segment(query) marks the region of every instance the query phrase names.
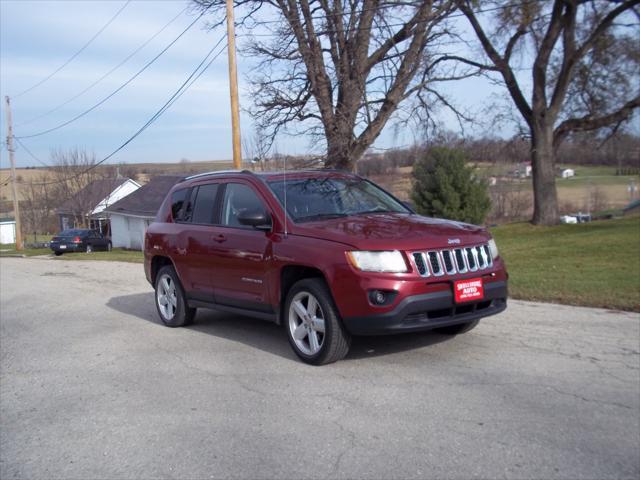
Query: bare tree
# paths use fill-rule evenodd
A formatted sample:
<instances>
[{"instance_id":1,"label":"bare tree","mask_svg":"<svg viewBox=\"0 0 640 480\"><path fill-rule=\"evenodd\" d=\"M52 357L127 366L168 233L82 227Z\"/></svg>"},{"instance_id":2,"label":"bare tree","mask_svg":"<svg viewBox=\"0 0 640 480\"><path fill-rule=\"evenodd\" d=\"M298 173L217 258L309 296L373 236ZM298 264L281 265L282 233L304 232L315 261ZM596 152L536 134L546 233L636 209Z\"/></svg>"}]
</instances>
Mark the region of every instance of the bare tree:
<instances>
[{"instance_id":1,"label":"bare tree","mask_svg":"<svg viewBox=\"0 0 640 480\"><path fill-rule=\"evenodd\" d=\"M115 179L116 175L115 167L109 166L96 167L96 159L95 154L76 147L65 151L61 150L54 150L51 155L53 161L52 174L54 178L52 195L62 203L66 202L69 208L69 214L73 216L76 225L88 226L89 215L95 206L95 194L89 186L96 181L110 178Z\"/></svg>"},{"instance_id":2,"label":"bare tree","mask_svg":"<svg viewBox=\"0 0 640 480\"><path fill-rule=\"evenodd\" d=\"M455 57L448 58L499 73L530 134L534 192L533 224L552 224L558 222L558 204L555 180L555 154L568 134L610 127L614 131L623 122L629 119L640 104L637 82L640 62L637 45L639 0L614 1L586 0L555 0L551 2L516 0L496 2L465 0L455 0L478 38L488 62ZM496 13L492 19L483 21L479 5L487 11L492 4ZM517 74L521 66L531 67L531 78ZM525 97L525 88L531 83L531 99ZM513 55L520 49L520 55Z\"/></svg>"},{"instance_id":3,"label":"bare tree","mask_svg":"<svg viewBox=\"0 0 640 480\"><path fill-rule=\"evenodd\" d=\"M242 140L245 159L249 161L254 165L258 165L261 171L265 170L266 163L268 160L269 151L271 150L272 143L263 132L255 128L251 136L244 135Z\"/></svg>"},{"instance_id":4,"label":"bare tree","mask_svg":"<svg viewBox=\"0 0 640 480\"><path fill-rule=\"evenodd\" d=\"M251 111L257 121L259 129L271 137L295 125L296 131L314 134L326 144L326 166L353 169L355 163L373 143L393 116L400 113L399 107L413 103L429 107L436 101L448 103L434 88L434 83L473 74L459 71L460 66L452 67L445 73L443 64L435 60L438 44L448 36L447 19L453 8L453 0L272 0L235 0L239 21L251 34L246 52L260 61L250 78L253 88L252 94L255 104ZM193 0L221 17L225 0Z\"/></svg>"}]
</instances>

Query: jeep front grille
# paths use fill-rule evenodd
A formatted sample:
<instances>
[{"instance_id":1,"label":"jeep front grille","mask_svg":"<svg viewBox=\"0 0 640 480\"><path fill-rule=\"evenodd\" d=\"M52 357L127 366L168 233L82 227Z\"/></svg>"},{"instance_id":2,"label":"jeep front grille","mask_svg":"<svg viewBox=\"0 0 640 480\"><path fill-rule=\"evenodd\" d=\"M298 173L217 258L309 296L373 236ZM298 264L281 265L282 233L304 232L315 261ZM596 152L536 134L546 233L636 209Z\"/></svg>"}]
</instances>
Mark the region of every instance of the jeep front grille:
<instances>
[{"instance_id":1,"label":"jeep front grille","mask_svg":"<svg viewBox=\"0 0 640 480\"><path fill-rule=\"evenodd\" d=\"M418 272L423 277L461 274L490 268L493 264L488 245L480 245L454 249L432 250L412 253L412 257Z\"/></svg>"}]
</instances>

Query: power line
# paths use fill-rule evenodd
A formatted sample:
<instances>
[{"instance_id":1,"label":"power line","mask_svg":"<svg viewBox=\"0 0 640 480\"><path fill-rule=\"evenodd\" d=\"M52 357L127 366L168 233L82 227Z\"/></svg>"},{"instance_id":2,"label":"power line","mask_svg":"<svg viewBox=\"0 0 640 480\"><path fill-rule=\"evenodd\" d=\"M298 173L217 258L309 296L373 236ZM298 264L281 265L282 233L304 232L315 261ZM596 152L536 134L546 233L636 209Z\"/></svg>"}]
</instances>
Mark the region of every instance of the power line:
<instances>
[{"instance_id":1,"label":"power line","mask_svg":"<svg viewBox=\"0 0 640 480\"><path fill-rule=\"evenodd\" d=\"M70 63L88 47L121 13L129 4L132 0L127 0L123 6L114 14L108 22L75 53L65 62L59 67L43 79L25 90L17 94L12 96L15 99L35 89L50 79L64 68Z\"/></svg>"},{"instance_id":2,"label":"power line","mask_svg":"<svg viewBox=\"0 0 640 480\"><path fill-rule=\"evenodd\" d=\"M25 144L18 138L14 136L14 138L18 143L29 155L32 158L37 162L43 165L44 167L48 168L51 166L41 160L33 154Z\"/></svg>"},{"instance_id":3,"label":"power line","mask_svg":"<svg viewBox=\"0 0 640 480\"><path fill-rule=\"evenodd\" d=\"M57 106L49 110L30 119L17 124L16 127L18 127L29 124L59 110L84 94L113 73L139 52L165 30L183 14L189 7L188 6L183 9L159 30L136 49L119 63L83 90Z\"/></svg>"},{"instance_id":4,"label":"power line","mask_svg":"<svg viewBox=\"0 0 640 480\"><path fill-rule=\"evenodd\" d=\"M98 162L92 165L81 172L70 178L76 178L92 170L105 162L111 158L124 148L140 135L175 103L195 82L224 51L224 47L210 59L209 58L222 42L226 36L222 36L219 40L182 84L154 115L128 139L118 147ZM61 183L70 180L68 179L47 182L35 183L32 185L44 185Z\"/></svg>"},{"instance_id":5,"label":"power line","mask_svg":"<svg viewBox=\"0 0 640 480\"><path fill-rule=\"evenodd\" d=\"M83 117L103 104L119 92L141 74L159 58L180 39L183 35L187 33L206 12L206 9L192 22L171 42L161 51L123 84L104 98L86 110L67 121L56 126L37 133L15 137L23 139L37 137L55 131L68 125Z\"/></svg>"}]
</instances>

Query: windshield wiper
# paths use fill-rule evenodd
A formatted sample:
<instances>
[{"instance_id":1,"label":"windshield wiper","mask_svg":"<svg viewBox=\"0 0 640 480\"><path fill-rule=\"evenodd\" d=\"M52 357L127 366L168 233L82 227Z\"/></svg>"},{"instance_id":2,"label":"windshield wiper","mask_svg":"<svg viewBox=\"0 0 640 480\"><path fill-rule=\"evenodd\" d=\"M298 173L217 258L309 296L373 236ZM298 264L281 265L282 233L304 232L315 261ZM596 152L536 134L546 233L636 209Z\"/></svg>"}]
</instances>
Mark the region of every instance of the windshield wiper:
<instances>
[{"instance_id":1,"label":"windshield wiper","mask_svg":"<svg viewBox=\"0 0 640 480\"><path fill-rule=\"evenodd\" d=\"M304 222L308 221L324 219L329 219L340 218L348 216L346 213L320 213L322 214L317 214L298 218L298 221Z\"/></svg>"}]
</instances>

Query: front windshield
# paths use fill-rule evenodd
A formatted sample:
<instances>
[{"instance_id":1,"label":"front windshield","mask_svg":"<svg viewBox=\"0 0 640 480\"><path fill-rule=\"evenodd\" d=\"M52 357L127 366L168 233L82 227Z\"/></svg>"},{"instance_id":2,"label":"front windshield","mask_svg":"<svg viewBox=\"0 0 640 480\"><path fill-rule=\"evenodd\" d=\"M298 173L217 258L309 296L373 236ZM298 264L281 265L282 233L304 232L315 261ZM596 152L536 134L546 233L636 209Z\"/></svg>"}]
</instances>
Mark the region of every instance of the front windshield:
<instances>
[{"instance_id":1,"label":"front windshield","mask_svg":"<svg viewBox=\"0 0 640 480\"><path fill-rule=\"evenodd\" d=\"M336 218L369 213L411 213L404 205L370 182L356 178L325 177L304 179L286 180L286 187L287 194L286 203L286 209L290 216L297 222L301 222L332 218ZM268 182L270 187L282 205L285 205L284 190L285 183L282 179Z\"/></svg>"}]
</instances>

